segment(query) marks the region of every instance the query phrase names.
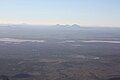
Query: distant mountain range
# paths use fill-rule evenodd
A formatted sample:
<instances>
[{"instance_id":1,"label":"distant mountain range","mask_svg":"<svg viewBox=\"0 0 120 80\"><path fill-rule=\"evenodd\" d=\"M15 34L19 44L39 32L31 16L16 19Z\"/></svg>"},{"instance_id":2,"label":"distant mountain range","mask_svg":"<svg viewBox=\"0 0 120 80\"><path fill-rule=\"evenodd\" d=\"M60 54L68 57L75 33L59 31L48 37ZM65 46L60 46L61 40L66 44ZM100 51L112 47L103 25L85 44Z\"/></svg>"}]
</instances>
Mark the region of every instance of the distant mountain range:
<instances>
[{"instance_id":1,"label":"distant mountain range","mask_svg":"<svg viewBox=\"0 0 120 80\"><path fill-rule=\"evenodd\" d=\"M0 27L4 27L15 26L50 26L63 27L79 27L81 26L77 24L69 25L63 25L59 24L53 25L38 25L26 24L0 24Z\"/></svg>"}]
</instances>

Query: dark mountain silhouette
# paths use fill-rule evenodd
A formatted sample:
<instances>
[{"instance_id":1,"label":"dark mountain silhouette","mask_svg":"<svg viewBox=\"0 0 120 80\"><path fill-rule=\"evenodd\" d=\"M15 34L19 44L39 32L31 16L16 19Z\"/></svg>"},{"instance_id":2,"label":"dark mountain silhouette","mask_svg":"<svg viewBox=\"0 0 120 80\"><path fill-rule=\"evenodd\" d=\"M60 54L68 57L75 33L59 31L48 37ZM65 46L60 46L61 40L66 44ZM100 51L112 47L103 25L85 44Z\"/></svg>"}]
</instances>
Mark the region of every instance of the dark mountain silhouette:
<instances>
[{"instance_id":1,"label":"dark mountain silhouette","mask_svg":"<svg viewBox=\"0 0 120 80\"><path fill-rule=\"evenodd\" d=\"M3 75L1 75L0 78L0 80L11 80L7 77L9 76Z\"/></svg>"},{"instance_id":2,"label":"dark mountain silhouette","mask_svg":"<svg viewBox=\"0 0 120 80\"><path fill-rule=\"evenodd\" d=\"M109 78L108 80L120 80L120 77L111 77L113 78Z\"/></svg>"}]
</instances>

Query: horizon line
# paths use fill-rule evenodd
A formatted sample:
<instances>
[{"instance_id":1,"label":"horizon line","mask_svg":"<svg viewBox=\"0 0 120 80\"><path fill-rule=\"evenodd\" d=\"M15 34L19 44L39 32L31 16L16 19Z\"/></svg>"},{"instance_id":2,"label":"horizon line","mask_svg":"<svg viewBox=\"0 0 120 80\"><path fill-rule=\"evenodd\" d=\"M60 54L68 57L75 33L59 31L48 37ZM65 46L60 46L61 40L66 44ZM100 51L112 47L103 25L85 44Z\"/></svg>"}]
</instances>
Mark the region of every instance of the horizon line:
<instances>
[{"instance_id":1,"label":"horizon line","mask_svg":"<svg viewBox=\"0 0 120 80\"><path fill-rule=\"evenodd\" d=\"M112 29L112 27L119 28L120 28L120 26L116 26L108 25L87 25L73 24L38 24L24 23L2 23L4 24L0 23L0 26L4 26L17 25L26 25L39 26L53 26L57 25L64 26L69 26L76 25L82 27L109 27L107 28L111 27Z\"/></svg>"}]
</instances>

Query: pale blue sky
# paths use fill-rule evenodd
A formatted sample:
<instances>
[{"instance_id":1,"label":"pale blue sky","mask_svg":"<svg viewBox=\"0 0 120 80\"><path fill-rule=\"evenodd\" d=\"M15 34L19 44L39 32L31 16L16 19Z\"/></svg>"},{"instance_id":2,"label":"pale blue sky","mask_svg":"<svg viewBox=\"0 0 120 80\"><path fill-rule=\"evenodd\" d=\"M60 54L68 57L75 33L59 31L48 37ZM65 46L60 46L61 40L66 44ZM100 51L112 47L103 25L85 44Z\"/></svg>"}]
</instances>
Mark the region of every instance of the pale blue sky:
<instances>
[{"instance_id":1,"label":"pale blue sky","mask_svg":"<svg viewBox=\"0 0 120 80\"><path fill-rule=\"evenodd\" d=\"M40 24L76 24L91 26L116 26L120 26L120 0L0 0L0 23L23 23Z\"/></svg>"}]
</instances>

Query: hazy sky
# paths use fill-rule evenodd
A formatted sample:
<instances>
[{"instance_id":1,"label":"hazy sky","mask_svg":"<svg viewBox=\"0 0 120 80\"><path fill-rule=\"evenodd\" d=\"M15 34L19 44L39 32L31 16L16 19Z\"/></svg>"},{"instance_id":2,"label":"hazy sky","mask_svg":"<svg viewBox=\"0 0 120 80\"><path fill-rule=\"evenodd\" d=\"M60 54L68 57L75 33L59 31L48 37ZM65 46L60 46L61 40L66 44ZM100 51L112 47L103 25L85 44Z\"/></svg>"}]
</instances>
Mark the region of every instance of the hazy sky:
<instances>
[{"instance_id":1,"label":"hazy sky","mask_svg":"<svg viewBox=\"0 0 120 80\"><path fill-rule=\"evenodd\" d=\"M0 23L23 23L40 24L76 24L92 26L92 25L95 26L95 25L100 26L120 26L120 0L0 0Z\"/></svg>"}]
</instances>

